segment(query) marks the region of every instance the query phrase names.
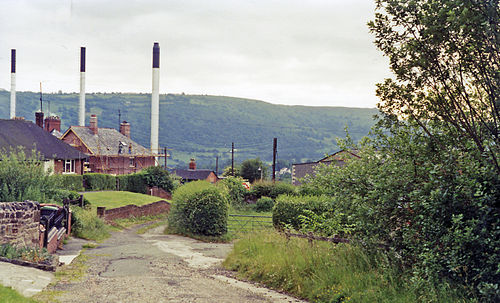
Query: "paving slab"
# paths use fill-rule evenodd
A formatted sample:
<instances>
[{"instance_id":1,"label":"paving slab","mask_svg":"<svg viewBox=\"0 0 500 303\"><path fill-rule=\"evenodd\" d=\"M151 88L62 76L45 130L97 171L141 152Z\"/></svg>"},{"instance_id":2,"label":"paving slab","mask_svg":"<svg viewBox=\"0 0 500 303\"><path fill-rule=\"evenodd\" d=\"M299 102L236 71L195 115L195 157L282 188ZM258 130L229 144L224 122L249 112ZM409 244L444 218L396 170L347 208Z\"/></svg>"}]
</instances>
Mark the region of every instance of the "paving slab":
<instances>
[{"instance_id":1,"label":"paving slab","mask_svg":"<svg viewBox=\"0 0 500 303\"><path fill-rule=\"evenodd\" d=\"M17 265L5 262L0 262L0 283L4 286L13 288L25 297L30 297L43 290L54 278L54 273L34 268Z\"/></svg>"}]
</instances>

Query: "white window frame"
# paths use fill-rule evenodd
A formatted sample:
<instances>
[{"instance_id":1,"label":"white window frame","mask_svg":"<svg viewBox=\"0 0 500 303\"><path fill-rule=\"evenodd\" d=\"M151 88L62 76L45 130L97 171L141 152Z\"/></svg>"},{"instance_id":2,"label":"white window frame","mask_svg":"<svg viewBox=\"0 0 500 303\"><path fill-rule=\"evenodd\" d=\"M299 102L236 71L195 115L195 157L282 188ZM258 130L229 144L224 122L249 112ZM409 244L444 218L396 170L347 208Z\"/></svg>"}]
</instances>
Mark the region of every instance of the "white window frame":
<instances>
[{"instance_id":1,"label":"white window frame","mask_svg":"<svg viewBox=\"0 0 500 303\"><path fill-rule=\"evenodd\" d=\"M64 160L63 165L63 173L66 174L74 174L75 172L75 160L73 159L71 160ZM68 168L68 164L69 166L69 171Z\"/></svg>"}]
</instances>

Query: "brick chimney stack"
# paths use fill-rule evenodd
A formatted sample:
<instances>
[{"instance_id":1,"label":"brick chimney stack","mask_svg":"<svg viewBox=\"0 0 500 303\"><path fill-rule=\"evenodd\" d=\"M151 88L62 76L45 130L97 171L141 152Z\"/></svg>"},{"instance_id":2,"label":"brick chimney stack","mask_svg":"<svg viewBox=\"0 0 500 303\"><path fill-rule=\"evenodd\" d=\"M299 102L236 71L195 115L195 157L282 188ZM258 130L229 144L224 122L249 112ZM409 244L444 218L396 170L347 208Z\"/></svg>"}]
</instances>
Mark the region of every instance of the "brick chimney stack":
<instances>
[{"instance_id":1,"label":"brick chimney stack","mask_svg":"<svg viewBox=\"0 0 500 303\"><path fill-rule=\"evenodd\" d=\"M97 116L94 114L92 114L90 118L90 123L89 127L90 129L93 133L95 136L98 132L98 125Z\"/></svg>"},{"instance_id":2,"label":"brick chimney stack","mask_svg":"<svg viewBox=\"0 0 500 303\"><path fill-rule=\"evenodd\" d=\"M42 128L43 130L44 126L44 113L40 111L37 111L36 113L35 111L36 125Z\"/></svg>"},{"instance_id":3,"label":"brick chimney stack","mask_svg":"<svg viewBox=\"0 0 500 303\"><path fill-rule=\"evenodd\" d=\"M50 132L55 129L56 130L60 132L61 126L61 121L59 117L57 116L52 116L45 118L45 130L49 132Z\"/></svg>"},{"instance_id":4,"label":"brick chimney stack","mask_svg":"<svg viewBox=\"0 0 500 303\"><path fill-rule=\"evenodd\" d=\"M123 121L120 125L120 133L124 135L125 136L130 139L131 137L130 133L131 129L130 123L126 122L128 121Z\"/></svg>"},{"instance_id":5,"label":"brick chimney stack","mask_svg":"<svg viewBox=\"0 0 500 303\"><path fill-rule=\"evenodd\" d=\"M191 158L190 161L189 166L189 170L196 170L196 163L194 158Z\"/></svg>"}]
</instances>

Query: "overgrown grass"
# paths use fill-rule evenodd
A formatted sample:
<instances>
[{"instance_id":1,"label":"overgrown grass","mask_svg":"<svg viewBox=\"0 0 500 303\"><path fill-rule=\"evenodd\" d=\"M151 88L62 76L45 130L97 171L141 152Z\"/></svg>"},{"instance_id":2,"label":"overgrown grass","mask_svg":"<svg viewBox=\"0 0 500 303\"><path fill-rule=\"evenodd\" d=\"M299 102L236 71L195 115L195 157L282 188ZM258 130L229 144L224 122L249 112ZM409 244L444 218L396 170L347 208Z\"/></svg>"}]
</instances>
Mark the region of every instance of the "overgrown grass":
<instances>
[{"instance_id":1,"label":"overgrown grass","mask_svg":"<svg viewBox=\"0 0 500 303\"><path fill-rule=\"evenodd\" d=\"M131 204L139 206L155 202L162 200L162 198L136 193L124 191L105 191L101 192L92 192L84 193L84 197L90 202L93 208L101 207L105 207L109 209L114 208L125 206Z\"/></svg>"},{"instance_id":2,"label":"overgrown grass","mask_svg":"<svg viewBox=\"0 0 500 303\"><path fill-rule=\"evenodd\" d=\"M6 287L2 285L0 285L0 302L5 303L34 303L38 302L30 298L26 298L10 287Z\"/></svg>"},{"instance_id":3,"label":"overgrown grass","mask_svg":"<svg viewBox=\"0 0 500 303\"><path fill-rule=\"evenodd\" d=\"M72 207L73 214L72 231L72 235L79 238L96 241L102 241L110 236L110 227L104 223L104 221L97 217L96 210L94 209L83 209L79 207Z\"/></svg>"},{"instance_id":4,"label":"overgrown grass","mask_svg":"<svg viewBox=\"0 0 500 303\"><path fill-rule=\"evenodd\" d=\"M458 302L475 302L459 296L457 291L451 290L446 284L436 287L429 285L416 286L408 281L381 256L369 256L356 246L316 242L312 246L304 239L291 238L288 242L286 238L274 232L265 231L245 235L242 239L236 242L233 251L223 263L226 268L237 271L240 276L263 283L272 288L289 292L297 296L315 302Z\"/></svg>"}]
</instances>

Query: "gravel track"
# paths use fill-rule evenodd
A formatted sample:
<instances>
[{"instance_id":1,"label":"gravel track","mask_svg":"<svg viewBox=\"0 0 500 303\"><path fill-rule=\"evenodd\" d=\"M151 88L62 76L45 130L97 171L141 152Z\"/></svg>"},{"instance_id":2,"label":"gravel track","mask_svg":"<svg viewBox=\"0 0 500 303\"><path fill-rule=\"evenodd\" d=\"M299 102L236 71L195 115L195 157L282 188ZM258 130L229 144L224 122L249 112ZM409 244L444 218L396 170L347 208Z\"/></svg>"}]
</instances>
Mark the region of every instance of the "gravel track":
<instances>
[{"instance_id":1,"label":"gravel track","mask_svg":"<svg viewBox=\"0 0 500 303\"><path fill-rule=\"evenodd\" d=\"M63 302L203 302L304 302L299 300L259 286L235 280L227 275L227 271L221 268L220 263L232 248L232 244L222 244L206 243L179 236L161 234L161 227L150 230L144 235L135 234L138 227L113 233L111 237L97 247L83 252L90 258L86 262L89 268L84 278L76 282L63 282L50 286L50 290L63 291L56 299Z\"/></svg>"}]
</instances>

